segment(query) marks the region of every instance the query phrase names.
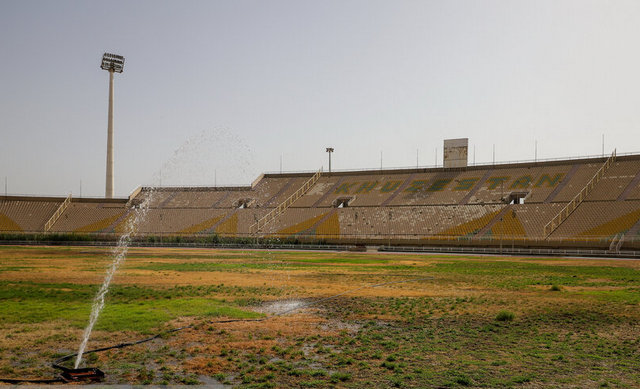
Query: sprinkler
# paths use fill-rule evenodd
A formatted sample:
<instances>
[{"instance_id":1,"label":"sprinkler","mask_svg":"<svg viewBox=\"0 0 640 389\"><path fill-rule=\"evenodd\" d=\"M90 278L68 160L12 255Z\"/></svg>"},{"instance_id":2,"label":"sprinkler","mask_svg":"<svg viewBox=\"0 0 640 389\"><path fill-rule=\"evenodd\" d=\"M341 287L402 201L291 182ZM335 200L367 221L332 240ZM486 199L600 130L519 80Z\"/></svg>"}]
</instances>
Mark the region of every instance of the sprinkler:
<instances>
[{"instance_id":1,"label":"sprinkler","mask_svg":"<svg viewBox=\"0 0 640 389\"><path fill-rule=\"evenodd\" d=\"M62 370L61 378L68 383L86 381L90 381L95 382L103 380L105 375L100 369L93 367L73 369L62 367L64 366L55 365L54 367Z\"/></svg>"},{"instance_id":2,"label":"sprinkler","mask_svg":"<svg viewBox=\"0 0 640 389\"><path fill-rule=\"evenodd\" d=\"M95 382L102 381L106 375L99 369L94 367L80 368L67 368L60 364L78 356L79 352L58 358L52 365L52 367L63 371L58 378L48 379L14 379L0 378L0 382L11 383L9 384L44 383L50 384L57 383L66 383ZM318 299L308 303L299 305L272 315L260 318L240 319L226 319L207 322L211 324L218 324L240 322L260 322L268 320L275 317L286 315L295 311L337 298L343 295L367 288L375 288L387 285L434 279L430 275L425 277L386 282L354 288L328 297ZM123 348L139 344L145 343L165 335L188 329L194 328L194 324L168 330L154 335L148 338L101 348L85 351L85 354L100 352L113 349Z\"/></svg>"}]
</instances>

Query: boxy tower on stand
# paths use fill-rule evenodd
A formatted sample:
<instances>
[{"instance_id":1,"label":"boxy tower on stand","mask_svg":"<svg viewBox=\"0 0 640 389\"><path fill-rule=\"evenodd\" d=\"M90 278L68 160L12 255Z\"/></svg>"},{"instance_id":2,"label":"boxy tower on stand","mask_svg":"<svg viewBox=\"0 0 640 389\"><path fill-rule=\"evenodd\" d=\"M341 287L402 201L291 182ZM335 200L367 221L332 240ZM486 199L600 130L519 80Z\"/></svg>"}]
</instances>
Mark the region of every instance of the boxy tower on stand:
<instances>
[{"instance_id":1,"label":"boxy tower on stand","mask_svg":"<svg viewBox=\"0 0 640 389\"><path fill-rule=\"evenodd\" d=\"M109 71L109 94L108 117L108 128L107 151L106 176L106 181L105 198L113 198L114 192L114 178L113 169L114 165L113 140L113 96L114 88L113 84L115 72L122 73L124 65L124 57L122 56L109 53L104 53L101 64L101 69Z\"/></svg>"}]
</instances>

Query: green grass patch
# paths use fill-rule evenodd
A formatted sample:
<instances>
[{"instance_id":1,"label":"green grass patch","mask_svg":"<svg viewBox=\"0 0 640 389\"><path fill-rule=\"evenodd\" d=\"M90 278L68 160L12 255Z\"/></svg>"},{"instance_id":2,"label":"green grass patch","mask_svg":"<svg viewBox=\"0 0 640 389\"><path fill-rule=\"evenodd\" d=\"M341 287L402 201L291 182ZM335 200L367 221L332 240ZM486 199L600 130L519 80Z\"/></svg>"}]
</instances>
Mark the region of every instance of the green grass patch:
<instances>
[{"instance_id":1,"label":"green grass patch","mask_svg":"<svg viewBox=\"0 0 640 389\"><path fill-rule=\"evenodd\" d=\"M107 303L95 327L100 330L113 331L131 330L141 332L146 332L159 327L166 322L182 316L217 317L248 318L260 317L261 314L240 309L228 303L210 299L200 298L183 298L183 299L139 301L130 303L117 302ZM0 323L21 323L25 324L59 320L67 322L71 326L83 328L87 323L91 307L91 300L82 303L61 301L56 302L48 300L38 301L30 300L26 301L5 301L0 306Z\"/></svg>"}]
</instances>

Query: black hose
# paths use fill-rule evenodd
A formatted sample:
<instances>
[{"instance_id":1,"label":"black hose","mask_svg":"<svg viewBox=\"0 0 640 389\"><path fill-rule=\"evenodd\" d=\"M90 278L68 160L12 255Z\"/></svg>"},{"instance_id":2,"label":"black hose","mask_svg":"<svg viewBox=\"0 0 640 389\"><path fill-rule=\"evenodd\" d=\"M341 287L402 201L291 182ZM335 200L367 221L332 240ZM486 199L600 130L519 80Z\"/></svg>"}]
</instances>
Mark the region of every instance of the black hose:
<instances>
[{"instance_id":1,"label":"black hose","mask_svg":"<svg viewBox=\"0 0 640 389\"><path fill-rule=\"evenodd\" d=\"M334 295L322 298L265 317L249 319L230 319L211 321L206 322L209 324L221 324L239 322L259 322L268 320L272 318L282 316L300 309L315 305L362 289L375 288L387 285L405 283L433 279L433 277L422 277L418 278L397 281L393 281L359 287L342 292ZM127 347L148 342L168 334L191 328L195 328L193 324L176 328L159 333L147 338L132 342L121 343L116 345L89 350L82 354L88 354ZM11 379L4 379L0 378L0 382L6 382L15 384L20 383L49 383L66 382L63 378L52 379L37 379L33 380ZM61 357L52 363L53 368L65 371L72 370L60 364L77 356L78 352Z\"/></svg>"},{"instance_id":2,"label":"black hose","mask_svg":"<svg viewBox=\"0 0 640 389\"><path fill-rule=\"evenodd\" d=\"M14 379L0 378L0 382L2 382L12 384L22 384L26 383L39 384L49 384L56 383L65 382L65 380L61 378L47 379Z\"/></svg>"},{"instance_id":3,"label":"black hose","mask_svg":"<svg viewBox=\"0 0 640 389\"><path fill-rule=\"evenodd\" d=\"M295 311L301 309L327 301L341 296L347 294L364 289L381 287L386 285L412 282L433 279L433 277L422 277L418 278L397 281L393 281L359 287L342 292L331 296L326 297L279 312L262 318L242 319L228 319L211 321L207 321L208 324L221 324L239 322L259 322L268 320L272 318L282 316ZM169 330L156 334L150 337L133 342L129 342L101 348L85 351L83 354L95 353L113 349L123 348L151 341L162 336L194 327L194 324L189 325ZM63 370L69 369L59 364L77 356L79 353L73 353L58 359L51 365L55 368Z\"/></svg>"}]
</instances>

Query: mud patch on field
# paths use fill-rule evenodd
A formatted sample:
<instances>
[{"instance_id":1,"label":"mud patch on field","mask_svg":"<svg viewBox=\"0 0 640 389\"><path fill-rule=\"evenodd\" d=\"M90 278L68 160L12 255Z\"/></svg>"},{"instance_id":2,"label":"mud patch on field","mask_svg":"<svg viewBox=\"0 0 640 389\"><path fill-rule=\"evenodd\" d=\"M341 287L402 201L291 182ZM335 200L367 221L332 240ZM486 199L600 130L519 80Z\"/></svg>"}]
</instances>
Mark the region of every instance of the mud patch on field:
<instances>
[{"instance_id":1,"label":"mud patch on field","mask_svg":"<svg viewBox=\"0 0 640 389\"><path fill-rule=\"evenodd\" d=\"M305 311L309 309L309 305L313 303L313 301L308 299L285 299L283 300L278 300L270 301L266 302L259 306L252 309L257 312L266 314L271 315L283 315L289 313L298 313L304 310Z\"/></svg>"}]
</instances>

